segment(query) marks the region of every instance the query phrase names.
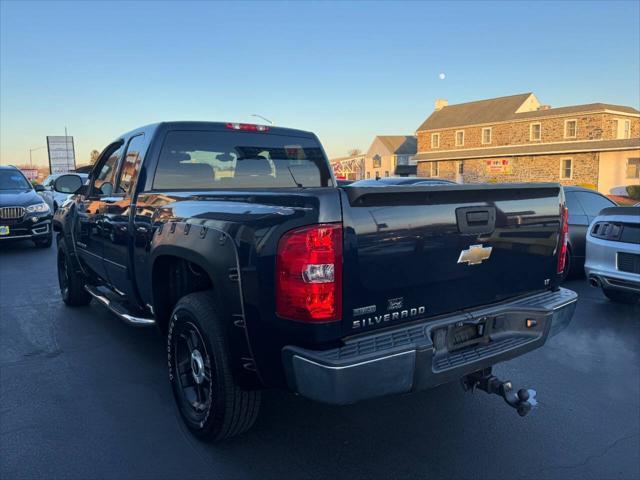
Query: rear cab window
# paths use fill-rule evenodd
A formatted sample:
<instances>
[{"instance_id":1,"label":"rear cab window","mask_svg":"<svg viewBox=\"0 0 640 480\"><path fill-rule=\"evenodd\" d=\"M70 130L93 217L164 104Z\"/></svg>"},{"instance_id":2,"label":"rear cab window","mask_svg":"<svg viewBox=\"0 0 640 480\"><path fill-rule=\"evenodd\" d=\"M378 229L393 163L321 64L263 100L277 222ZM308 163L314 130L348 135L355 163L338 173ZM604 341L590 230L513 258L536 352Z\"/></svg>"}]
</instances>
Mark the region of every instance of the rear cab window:
<instances>
[{"instance_id":1,"label":"rear cab window","mask_svg":"<svg viewBox=\"0 0 640 480\"><path fill-rule=\"evenodd\" d=\"M189 190L216 189L321 187L333 186L327 160L319 143L315 138L266 132L253 132L182 130L174 130L167 133L163 142L153 182L153 190Z\"/></svg>"}]
</instances>

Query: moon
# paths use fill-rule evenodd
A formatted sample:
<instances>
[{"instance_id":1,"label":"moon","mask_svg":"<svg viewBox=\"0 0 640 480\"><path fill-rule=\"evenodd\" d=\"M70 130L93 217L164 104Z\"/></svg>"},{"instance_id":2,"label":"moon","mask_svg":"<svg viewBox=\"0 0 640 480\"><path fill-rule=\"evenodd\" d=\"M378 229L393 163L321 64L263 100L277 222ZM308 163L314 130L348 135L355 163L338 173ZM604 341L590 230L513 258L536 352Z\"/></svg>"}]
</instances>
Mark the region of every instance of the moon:
<instances>
[{"instance_id":1,"label":"moon","mask_svg":"<svg viewBox=\"0 0 640 480\"><path fill-rule=\"evenodd\" d=\"M440 73L438 76L440 80L444 80L446 77L445 73Z\"/></svg>"}]
</instances>

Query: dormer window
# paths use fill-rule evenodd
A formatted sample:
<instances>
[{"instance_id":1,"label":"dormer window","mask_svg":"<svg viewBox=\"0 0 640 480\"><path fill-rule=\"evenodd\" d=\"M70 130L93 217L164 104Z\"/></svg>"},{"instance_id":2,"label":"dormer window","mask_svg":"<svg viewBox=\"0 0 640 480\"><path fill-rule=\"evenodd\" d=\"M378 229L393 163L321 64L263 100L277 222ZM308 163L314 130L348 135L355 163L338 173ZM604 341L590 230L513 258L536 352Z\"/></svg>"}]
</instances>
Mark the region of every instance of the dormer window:
<instances>
[{"instance_id":1,"label":"dormer window","mask_svg":"<svg viewBox=\"0 0 640 480\"><path fill-rule=\"evenodd\" d=\"M440 146L440 134L438 133L433 133L431 136L431 148L439 148Z\"/></svg>"}]
</instances>

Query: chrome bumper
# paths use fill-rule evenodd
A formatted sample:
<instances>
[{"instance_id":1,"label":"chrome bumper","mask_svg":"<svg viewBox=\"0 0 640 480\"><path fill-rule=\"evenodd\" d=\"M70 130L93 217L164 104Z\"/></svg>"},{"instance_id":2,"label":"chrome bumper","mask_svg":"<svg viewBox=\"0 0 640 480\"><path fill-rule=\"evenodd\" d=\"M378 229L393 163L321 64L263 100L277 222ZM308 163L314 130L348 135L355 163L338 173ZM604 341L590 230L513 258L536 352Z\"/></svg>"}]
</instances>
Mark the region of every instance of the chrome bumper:
<instances>
[{"instance_id":1,"label":"chrome bumper","mask_svg":"<svg viewBox=\"0 0 640 480\"><path fill-rule=\"evenodd\" d=\"M570 322L575 310L577 296L575 292L562 288L555 292L543 292L492 306L463 312L381 332L368 334L347 340L344 346L329 350L317 351L291 346L284 347L282 354L289 387L307 398L330 404L348 404L373 397L422 390L462 378L466 375L518 356L542 346L548 338L563 330ZM454 330L462 325L480 325L487 330L480 343L460 348L452 347ZM526 320L532 321L529 328Z\"/></svg>"}]
</instances>

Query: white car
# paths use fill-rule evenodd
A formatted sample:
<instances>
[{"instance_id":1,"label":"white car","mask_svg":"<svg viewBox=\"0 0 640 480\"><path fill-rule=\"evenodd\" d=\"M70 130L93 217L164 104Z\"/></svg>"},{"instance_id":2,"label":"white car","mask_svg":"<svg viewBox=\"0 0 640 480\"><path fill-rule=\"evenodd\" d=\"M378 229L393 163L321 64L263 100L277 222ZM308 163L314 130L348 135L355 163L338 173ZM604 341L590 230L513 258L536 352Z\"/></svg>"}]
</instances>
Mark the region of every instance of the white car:
<instances>
[{"instance_id":1,"label":"white car","mask_svg":"<svg viewBox=\"0 0 640 480\"><path fill-rule=\"evenodd\" d=\"M590 284L595 287L601 288L606 297L614 301L634 304L640 301L640 207L613 207L602 210L592 223L589 228L586 240L586 252L585 271Z\"/></svg>"},{"instance_id":2,"label":"white car","mask_svg":"<svg viewBox=\"0 0 640 480\"><path fill-rule=\"evenodd\" d=\"M54 174L50 175L44 180L42 185L44 186L45 190L41 195L54 211L70 197L70 193L65 193L54 190L54 184L57 179L63 175L76 175L81 178L83 184L88 180L88 174L82 173L74 173L64 174L60 174Z\"/></svg>"}]
</instances>

